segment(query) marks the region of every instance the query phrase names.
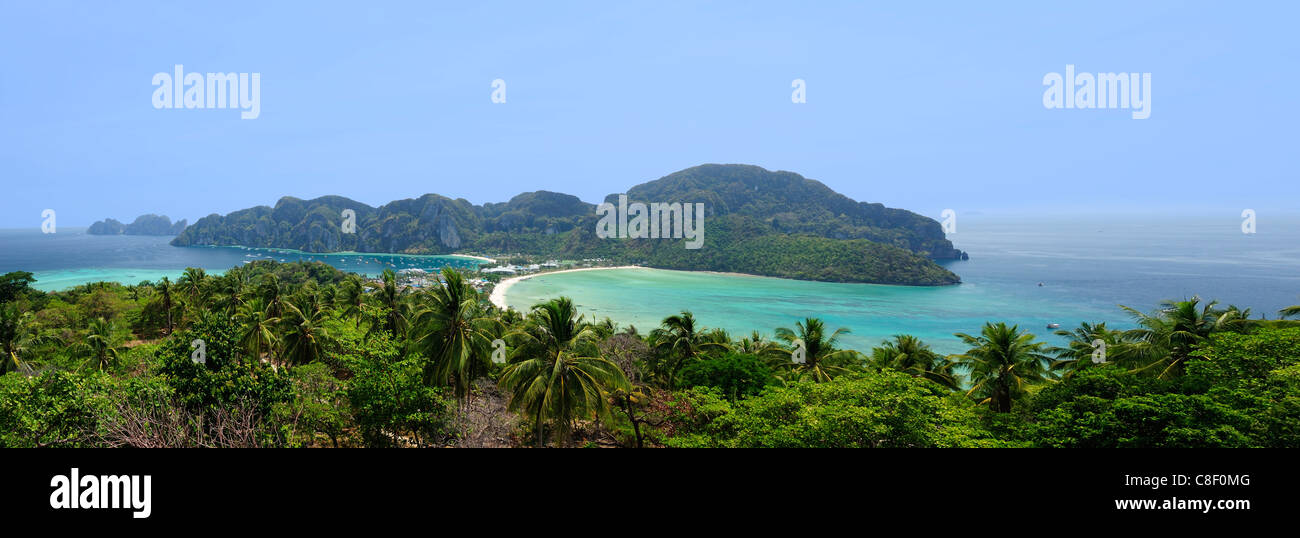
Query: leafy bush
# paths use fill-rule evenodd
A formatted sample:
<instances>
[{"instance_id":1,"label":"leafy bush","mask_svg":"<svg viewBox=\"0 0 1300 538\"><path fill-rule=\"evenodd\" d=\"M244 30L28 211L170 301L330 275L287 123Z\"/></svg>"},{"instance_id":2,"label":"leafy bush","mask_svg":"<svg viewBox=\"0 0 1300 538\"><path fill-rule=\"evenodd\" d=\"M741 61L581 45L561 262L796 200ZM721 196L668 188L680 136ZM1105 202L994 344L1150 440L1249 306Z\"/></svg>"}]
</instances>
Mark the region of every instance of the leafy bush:
<instances>
[{"instance_id":1,"label":"leafy bush","mask_svg":"<svg viewBox=\"0 0 1300 538\"><path fill-rule=\"evenodd\" d=\"M678 424L680 434L667 440L670 446L685 447L949 447L1002 445L980 426L971 406L950 398L934 383L887 371L857 377L843 376L827 383L798 382L785 387L769 389L759 396L728 405L715 393L697 391L688 393L690 413L698 414Z\"/></svg>"},{"instance_id":2,"label":"leafy bush","mask_svg":"<svg viewBox=\"0 0 1300 538\"><path fill-rule=\"evenodd\" d=\"M287 373L255 360L241 360L235 326L228 316L205 312L189 327L165 341L159 352L159 374L174 388L181 404L191 411L199 412L207 409L251 404L260 417L268 417L274 404L289 401L293 396ZM197 362L192 358L196 348L192 347L195 340L201 340L206 354L205 362Z\"/></svg>"},{"instance_id":3,"label":"leafy bush","mask_svg":"<svg viewBox=\"0 0 1300 538\"><path fill-rule=\"evenodd\" d=\"M732 401L742 397L757 395L767 386L775 382L771 369L759 358L753 355L737 353L729 353L716 357L709 357L692 363L683 368L680 374L680 382L683 387L710 387L715 388Z\"/></svg>"},{"instance_id":4,"label":"leafy bush","mask_svg":"<svg viewBox=\"0 0 1300 538\"><path fill-rule=\"evenodd\" d=\"M449 439L454 431L455 403L444 396L442 389L426 386L422 378L422 360L418 358L400 359L399 347L385 335L380 334L371 337L342 358L353 375L346 393L363 440L370 447L419 446L437 445Z\"/></svg>"},{"instance_id":5,"label":"leafy bush","mask_svg":"<svg viewBox=\"0 0 1300 538\"><path fill-rule=\"evenodd\" d=\"M0 375L0 448L57 446L62 447L94 446L94 440L90 433L94 431L97 419L93 395L105 377L97 373L85 376L65 371L53 371L30 377L17 373Z\"/></svg>"}]
</instances>

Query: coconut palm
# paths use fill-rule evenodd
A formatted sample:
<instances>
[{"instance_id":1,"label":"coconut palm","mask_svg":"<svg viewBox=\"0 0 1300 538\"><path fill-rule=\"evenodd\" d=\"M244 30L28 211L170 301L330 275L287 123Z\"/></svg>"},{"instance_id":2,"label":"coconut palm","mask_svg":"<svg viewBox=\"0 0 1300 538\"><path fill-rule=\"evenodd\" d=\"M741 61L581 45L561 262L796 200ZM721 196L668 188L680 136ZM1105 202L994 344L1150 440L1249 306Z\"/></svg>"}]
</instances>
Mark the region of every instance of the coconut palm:
<instances>
[{"instance_id":1,"label":"coconut palm","mask_svg":"<svg viewBox=\"0 0 1300 538\"><path fill-rule=\"evenodd\" d=\"M650 337L652 345L658 352L650 365L652 371L659 375L661 383L669 387L673 385L681 368L697 359L700 355L708 351L723 351L729 345L715 338L707 336L708 330L699 326L691 311L683 311L679 314L667 317L662 322L660 327L651 332Z\"/></svg>"},{"instance_id":2,"label":"coconut palm","mask_svg":"<svg viewBox=\"0 0 1300 538\"><path fill-rule=\"evenodd\" d=\"M598 323L593 324L593 328L597 331L599 336L603 339L613 336L618 330L618 326L610 317L606 317Z\"/></svg>"},{"instance_id":3,"label":"coconut palm","mask_svg":"<svg viewBox=\"0 0 1300 538\"><path fill-rule=\"evenodd\" d=\"M189 297L191 304L197 306L200 301L200 296L205 293L208 281L208 276L204 269L191 267L187 267L177 283L181 288Z\"/></svg>"},{"instance_id":4,"label":"coconut palm","mask_svg":"<svg viewBox=\"0 0 1300 538\"><path fill-rule=\"evenodd\" d=\"M406 310L403 306L403 290L396 284L396 274L390 269L385 269L382 275L382 283L371 286L375 288L375 295L380 304L385 308L385 317L384 328L391 336L397 336L407 331L408 327Z\"/></svg>"},{"instance_id":5,"label":"coconut palm","mask_svg":"<svg viewBox=\"0 0 1300 538\"><path fill-rule=\"evenodd\" d=\"M777 338L791 346L791 354L774 363L775 367L785 372L776 376L783 381L811 380L818 383L829 381L834 377L848 371L860 361L860 354L852 350L839 350L835 348L840 336L851 331L846 328L838 328L827 336L823 320L809 316L803 321L797 322L794 330L783 327L776 330ZM802 362L795 362L794 357L798 353L802 358Z\"/></svg>"},{"instance_id":6,"label":"coconut palm","mask_svg":"<svg viewBox=\"0 0 1300 538\"><path fill-rule=\"evenodd\" d=\"M515 325L522 322L524 320L524 316L517 310L513 308L507 308L505 309L496 309L497 313L498 321L506 325Z\"/></svg>"},{"instance_id":7,"label":"coconut palm","mask_svg":"<svg viewBox=\"0 0 1300 538\"><path fill-rule=\"evenodd\" d=\"M1050 366L1053 371L1064 372L1067 377L1081 370L1106 362L1124 363L1127 367L1127 361L1122 352L1123 331L1108 328L1104 322L1096 323L1082 322L1079 327L1073 330L1057 329L1054 334L1067 338L1067 344L1063 347L1052 347L1046 350L1057 358Z\"/></svg>"},{"instance_id":8,"label":"coconut palm","mask_svg":"<svg viewBox=\"0 0 1300 538\"><path fill-rule=\"evenodd\" d=\"M274 330L281 320L271 316L264 299L256 298L243 304L235 317L240 327L240 344L245 351L254 361L259 360L263 352L267 352L274 349L279 340Z\"/></svg>"},{"instance_id":9,"label":"coconut palm","mask_svg":"<svg viewBox=\"0 0 1300 538\"><path fill-rule=\"evenodd\" d=\"M1048 369L1052 358L1043 353L1046 343L1037 341L1033 334L1001 322L995 324L990 322L985 324L979 337L957 332L957 337L971 347L964 353L954 357L958 366L967 370L971 386L967 394L976 398L979 404L989 406L999 412L1009 412L1015 399L1022 395L1027 384L1048 380Z\"/></svg>"},{"instance_id":10,"label":"coconut palm","mask_svg":"<svg viewBox=\"0 0 1300 538\"><path fill-rule=\"evenodd\" d=\"M156 287L161 306L165 312L166 320L167 334L172 334L174 325L173 322L172 312L174 305L174 301L173 297L174 287L169 278L164 276L160 281Z\"/></svg>"},{"instance_id":11,"label":"coconut palm","mask_svg":"<svg viewBox=\"0 0 1300 538\"><path fill-rule=\"evenodd\" d=\"M217 295L217 302L216 309L230 315L237 313L240 309L251 297L254 291L249 283L247 274L243 271L234 271L216 281Z\"/></svg>"},{"instance_id":12,"label":"coconut palm","mask_svg":"<svg viewBox=\"0 0 1300 538\"><path fill-rule=\"evenodd\" d=\"M329 303L322 298L322 294L316 282L312 280L307 280L300 288L297 293L290 297L290 301L298 307L301 311L315 315L324 312Z\"/></svg>"},{"instance_id":13,"label":"coconut palm","mask_svg":"<svg viewBox=\"0 0 1300 538\"><path fill-rule=\"evenodd\" d=\"M271 317L282 318L284 314L283 302L283 293L278 278L275 274L268 273L263 276L258 288L258 296L263 300L268 312Z\"/></svg>"},{"instance_id":14,"label":"coconut palm","mask_svg":"<svg viewBox=\"0 0 1300 538\"><path fill-rule=\"evenodd\" d=\"M725 351L731 350L732 340L729 332L721 328L714 328L702 332L701 340L703 347L708 350Z\"/></svg>"},{"instance_id":15,"label":"coconut palm","mask_svg":"<svg viewBox=\"0 0 1300 538\"><path fill-rule=\"evenodd\" d=\"M413 318L418 336L413 342L425 359L424 380L426 384L450 385L454 388L456 396L463 404L473 380L486 375L490 368L490 352L493 339L491 327L494 321L486 316L480 304L478 294L460 273L447 266L442 271L443 284L432 289L425 304Z\"/></svg>"},{"instance_id":16,"label":"coconut palm","mask_svg":"<svg viewBox=\"0 0 1300 538\"><path fill-rule=\"evenodd\" d=\"M97 318L90 321L88 333L83 342L74 346L74 350L89 355L84 367L95 366L101 372L114 365L120 356L121 350L114 342L114 331L115 327L113 323L102 318Z\"/></svg>"},{"instance_id":17,"label":"coconut palm","mask_svg":"<svg viewBox=\"0 0 1300 538\"><path fill-rule=\"evenodd\" d=\"M20 311L15 305L7 304L0 308L0 351L4 355L0 357L0 375L13 371L31 372L31 368L22 358L30 348L45 342L50 339L39 334L37 330L31 324L33 313Z\"/></svg>"},{"instance_id":18,"label":"coconut palm","mask_svg":"<svg viewBox=\"0 0 1300 538\"><path fill-rule=\"evenodd\" d=\"M958 376L953 372L953 362L933 351L930 346L915 336L902 334L893 336L891 341L886 341L871 350L871 362L878 368L887 367L920 378L928 379L955 391L959 386Z\"/></svg>"},{"instance_id":19,"label":"coconut palm","mask_svg":"<svg viewBox=\"0 0 1300 538\"><path fill-rule=\"evenodd\" d=\"M631 390L630 385L619 367L598 354L596 331L577 314L571 299L562 297L533 307L524 331L515 334L522 344L501 374L500 385L511 392L508 407L511 411L522 412L532 420L539 445L545 446L547 439L544 427L548 422L561 432L561 438L566 439L576 420L607 416L609 408L609 395L618 389Z\"/></svg>"},{"instance_id":20,"label":"coconut palm","mask_svg":"<svg viewBox=\"0 0 1300 538\"><path fill-rule=\"evenodd\" d=\"M342 315L355 318L355 324L359 328L363 315L362 310L365 300L365 289L363 280L356 274L350 273L340 285L334 301L342 308Z\"/></svg>"},{"instance_id":21,"label":"coconut palm","mask_svg":"<svg viewBox=\"0 0 1300 538\"><path fill-rule=\"evenodd\" d=\"M1216 309L1217 301L1202 303L1198 296L1182 301L1163 301L1159 309L1150 315L1125 306L1120 306L1135 318L1140 328L1125 331L1121 354L1140 365L1136 371L1151 373L1160 378L1171 378L1181 375L1186 361L1196 345L1216 332L1240 328L1242 324L1240 311Z\"/></svg>"},{"instance_id":22,"label":"coconut palm","mask_svg":"<svg viewBox=\"0 0 1300 538\"><path fill-rule=\"evenodd\" d=\"M772 340L766 339L759 331L755 330L748 336L743 338L732 346L733 350L743 354L753 355L762 358L769 359L779 357L783 358L789 356L789 351L784 348L778 343Z\"/></svg>"},{"instance_id":23,"label":"coconut palm","mask_svg":"<svg viewBox=\"0 0 1300 538\"><path fill-rule=\"evenodd\" d=\"M1295 317L1300 317L1300 305L1295 305L1293 306L1289 306L1284 308L1279 311L1279 316L1284 319Z\"/></svg>"},{"instance_id":24,"label":"coconut palm","mask_svg":"<svg viewBox=\"0 0 1300 538\"><path fill-rule=\"evenodd\" d=\"M1244 332L1249 330L1261 320L1252 320L1250 317L1252 313L1252 309L1248 308L1242 309L1235 305L1229 305L1224 309L1218 312L1218 318L1216 322L1219 331Z\"/></svg>"},{"instance_id":25,"label":"coconut palm","mask_svg":"<svg viewBox=\"0 0 1300 538\"><path fill-rule=\"evenodd\" d=\"M323 317L320 311L304 310L291 303L284 303L284 315L281 319L286 333L282 336L283 348L282 356L286 363L292 365L306 364L324 358L326 345L330 339L328 332L322 325Z\"/></svg>"}]
</instances>

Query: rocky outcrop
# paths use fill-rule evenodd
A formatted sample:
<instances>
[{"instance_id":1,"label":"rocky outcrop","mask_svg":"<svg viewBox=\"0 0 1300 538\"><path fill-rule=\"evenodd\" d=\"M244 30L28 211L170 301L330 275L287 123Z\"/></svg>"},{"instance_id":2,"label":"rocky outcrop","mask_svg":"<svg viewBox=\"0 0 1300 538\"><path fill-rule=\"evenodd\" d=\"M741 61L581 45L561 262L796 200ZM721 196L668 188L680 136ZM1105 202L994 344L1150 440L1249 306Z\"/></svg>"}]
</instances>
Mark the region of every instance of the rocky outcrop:
<instances>
[{"instance_id":1,"label":"rocky outcrop","mask_svg":"<svg viewBox=\"0 0 1300 538\"><path fill-rule=\"evenodd\" d=\"M93 223L87 230L87 234L98 235L147 235L172 236L180 234L187 226L187 222L184 218L173 224L167 216L152 214L138 216L131 224L124 224L114 219L110 218Z\"/></svg>"}]
</instances>

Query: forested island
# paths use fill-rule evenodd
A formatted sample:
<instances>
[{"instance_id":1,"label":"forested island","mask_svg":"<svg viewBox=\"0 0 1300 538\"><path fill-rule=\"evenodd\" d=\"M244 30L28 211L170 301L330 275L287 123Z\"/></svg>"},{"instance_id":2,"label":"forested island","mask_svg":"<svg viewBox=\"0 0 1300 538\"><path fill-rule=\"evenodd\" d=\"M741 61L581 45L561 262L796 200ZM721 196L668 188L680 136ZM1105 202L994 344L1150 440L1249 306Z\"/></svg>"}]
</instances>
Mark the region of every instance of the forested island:
<instances>
[{"instance_id":1,"label":"forested island","mask_svg":"<svg viewBox=\"0 0 1300 538\"><path fill-rule=\"evenodd\" d=\"M503 253L574 259L598 258L664 269L722 271L810 280L917 285L956 284L960 278L934 261L966 258L966 254L954 248L937 221L905 210L851 200L820 183L790 172L773 172L753 165L707 165L696 166L631 188L625 193L631 203L703 203L705 216L703 249L684 249L683 240L605 239L597 236L597 206L566 194L542 191L519 194L507 202L478 205L433 194L391 202L377 208L336 195L305 200L285 196L273 207L262 206L203 218L183 230L171 243L177 246L209 245L284 248L313 252L353 251L418 254ZM344 209L355 214L355 233L344 233ZM618 194L611 194L605 201L615 203Z\"/></svg>"},{"instance_id":2,"label":"forested island","mask_svg":"<svg viewBox=\"0 0 1300 538\"><path fill-rule=\"evenodd\" d=\"M126 224L111 218L95 222L88 228L87 233L94 235L149 235L172 236L180 234L187 226L187 219L182 219L174 223L165 215L147 214L137 217L131 224Z\"/></svg>"},{"instance_id":3,"label":"forested island","mask_svg":"<svg viewBox=\"0 0 1300 538\"><path fill-rule=\"evenodd\" d=\"M405 287L391 270L372 282L321 263L256 261L215 276L190 268L175 282L165 278L129 286L98 282L54 293L34 290L32 273L14 272L0 278L0 447L1210 447L1300 447L1300 335L1300 305L1284 309L1271 321L1246 309L1191 297L1145 309L1116 309L1136 322L1133 330L1112 330L1101 320L1058 330L1062 344L1053 347L1027 329L993 320L956 335L967 350L945 357L916 337L901 333L870 349L844 349L838 339L846 330L814 317L790 320L789 326L736 335L704 326L689 312L666 312L659 326L641 328L581 317L572 301L559 296L522 311L494 307L465 275L448 267L430 288Z\"/></svg>"}]
</instances>

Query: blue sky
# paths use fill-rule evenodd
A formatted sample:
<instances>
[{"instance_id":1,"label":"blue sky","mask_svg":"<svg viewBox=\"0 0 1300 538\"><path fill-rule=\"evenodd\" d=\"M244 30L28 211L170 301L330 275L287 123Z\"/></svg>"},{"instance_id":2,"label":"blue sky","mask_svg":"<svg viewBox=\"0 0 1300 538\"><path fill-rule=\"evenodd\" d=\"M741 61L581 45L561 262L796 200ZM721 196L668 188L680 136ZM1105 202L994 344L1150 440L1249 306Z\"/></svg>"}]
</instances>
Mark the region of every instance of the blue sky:
<instances>
[{"instance_id":1,"label":"blue sky","mask_svg":"<svg viewBox=\"0 0 1300 538\"><path fill-rule=\"evenodd\" d=\"M1145 2L1024 3L902 2L481 3L313 3L221 1L202 6L168 2L8 2L0 25L0 75L0 227L39 227L42 208L54 208L64 227L152 212L188 219L274 202L281 196L344 195L373 205L430 192L484 203L539 189L573 193L589 201L700 163L745 163L798 172L852 197L937 216L944 207L971 214L1029 212L1213 212L1235 219L1243 207L1267 211L1300 210L1300 182L1296 178L1297 9L1291 4L1252 5ZM261 116L247 121L231 110L157 110L151 106L151 77L178 64L197 72L260 72ZM1148 72L1152 74L1152 116L1134 121L1125 110L1047 110L1042 103L1044 74L1063 71L1067 63L1084 72ZM791 80L807 81L807 104L791 104ZM507 81L507 103L491 103L492 79Z\"/></svg>"}]
</instances>

